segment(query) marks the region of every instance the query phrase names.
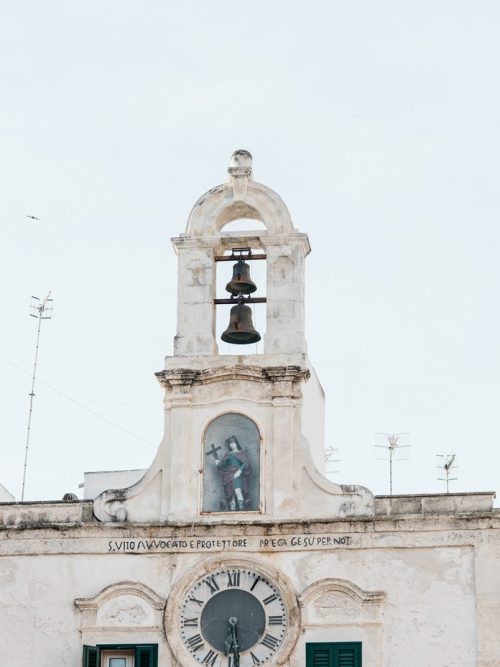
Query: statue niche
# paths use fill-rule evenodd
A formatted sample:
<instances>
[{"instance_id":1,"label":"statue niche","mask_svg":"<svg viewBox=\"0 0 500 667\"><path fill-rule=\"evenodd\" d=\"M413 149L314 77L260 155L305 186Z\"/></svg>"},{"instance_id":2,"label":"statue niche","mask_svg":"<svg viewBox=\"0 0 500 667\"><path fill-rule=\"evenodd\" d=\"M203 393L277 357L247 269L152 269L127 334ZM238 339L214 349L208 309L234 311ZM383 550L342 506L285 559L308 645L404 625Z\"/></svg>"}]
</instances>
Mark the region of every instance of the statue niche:
<instances>
[{"instance_id":1,"label":"statue niche","mask_svg":"<svg viewBox=\"0 0 500 667\"><path fill-rule=\"evenodd\" d=\"M208 425L203 438L203 495L202 512L258 511L260 507L260 435L257 426L250 418L238 413L227 413L216 418Z\"/></svg>"}]
</instances>

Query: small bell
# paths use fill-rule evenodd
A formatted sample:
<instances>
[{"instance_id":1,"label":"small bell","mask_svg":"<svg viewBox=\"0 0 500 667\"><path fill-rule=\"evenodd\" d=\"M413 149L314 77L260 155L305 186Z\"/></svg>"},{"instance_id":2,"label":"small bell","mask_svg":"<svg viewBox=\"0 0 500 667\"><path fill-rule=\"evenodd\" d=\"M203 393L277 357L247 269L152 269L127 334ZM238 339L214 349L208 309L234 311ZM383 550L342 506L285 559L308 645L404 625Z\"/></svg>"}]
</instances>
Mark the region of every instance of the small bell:
<instances>
[{"instance_id":1,"label":"small bell","mask_svg":"<svg viewBox=\"0 0 500 667\"><path fill-rule=\"evenodd\" d=\"M228 327L221 336L222 340L228 343L237 344L249 344L258 342L261 338L260 334L254 329L252 321L252 312L250 307L244 304L240 303L231 308L230 315L230 321Z\"/></svg>"},{"instance_id":2,"label":"small bell","mask_svg":"<svg viewBox=\"0 0 500 667\"><path fill-rule=\"evenodd\" d=\"M250 294L256 291L257 287L250 277L250 268L248 264L242 260L240 260L233 265L233 276L230 282L226 286L226 290L236 297L239 294Z\"/></svg>"}]
</instances>

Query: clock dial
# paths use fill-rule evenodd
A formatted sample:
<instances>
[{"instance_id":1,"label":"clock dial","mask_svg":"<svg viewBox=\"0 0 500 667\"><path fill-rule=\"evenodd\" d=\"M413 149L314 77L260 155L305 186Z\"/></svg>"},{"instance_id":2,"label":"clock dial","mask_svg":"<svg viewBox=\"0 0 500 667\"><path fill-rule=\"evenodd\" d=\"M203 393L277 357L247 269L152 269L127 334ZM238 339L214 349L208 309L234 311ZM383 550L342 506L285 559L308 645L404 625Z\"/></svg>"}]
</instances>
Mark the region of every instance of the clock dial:
<instances>
[{"instance_id":1,"label":"clock dial","mask_svg":"<svg viewBox=\"0 0 500 667\"><path fill-rule=\"evenodd\" d=\"M179 620L181 637L186 648L198 663L215 667L251 667L271 661L283 643L288 625L288 612L282 592L272 580L255 571L245 568L221 568L205 575L194 583L185 595L181 603Z\"/></svg>"}]
</instances>

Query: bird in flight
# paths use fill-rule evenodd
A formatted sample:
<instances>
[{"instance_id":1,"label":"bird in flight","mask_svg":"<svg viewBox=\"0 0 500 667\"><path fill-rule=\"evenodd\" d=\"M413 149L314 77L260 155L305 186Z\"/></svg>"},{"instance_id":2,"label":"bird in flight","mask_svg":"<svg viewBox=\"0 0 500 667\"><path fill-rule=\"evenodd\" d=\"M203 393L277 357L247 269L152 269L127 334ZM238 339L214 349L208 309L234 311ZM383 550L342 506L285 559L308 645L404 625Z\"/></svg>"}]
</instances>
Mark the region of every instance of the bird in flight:
<instances>
[{"instance_id":1,"label":"bird in flight","mask_svg":"<svg viewBox=\"0 0 500 667\"><path fill-rule=\"evenodd\" d=\"M41 219L33 215L30 215L26 214L26 217L35 221L35 220L38 221Z\"/></svg>"}]
</instances>

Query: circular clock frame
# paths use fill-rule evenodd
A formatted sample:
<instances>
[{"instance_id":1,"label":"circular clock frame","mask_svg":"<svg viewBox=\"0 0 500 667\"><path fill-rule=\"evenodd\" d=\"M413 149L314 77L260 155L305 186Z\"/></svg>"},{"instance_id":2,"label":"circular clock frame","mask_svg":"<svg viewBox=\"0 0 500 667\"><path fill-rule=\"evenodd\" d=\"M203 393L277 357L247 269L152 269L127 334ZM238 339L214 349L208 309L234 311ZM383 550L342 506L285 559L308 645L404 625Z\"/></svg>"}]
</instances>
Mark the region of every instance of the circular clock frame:
<instances>
[{"instance_id":1,"label":"circular clock frame","mask_svg":"<svg viewBox=\"0 0 500 667\"><path fill-rule=\"evenodd\" d=\"M221 660L222 633L227 635L228 619L217 617L217 609L226 604L228 610L234 610L238 602L237 597L253 596L255 605L243 605L258 625L252 634L248 632L249 623L242 627L238 641L241 645L241 667L254 664L269 665L280 665L286 662L297 641L300 628L300 611L295 592L287 577L273 567L255 560L236 558L218 558L198 563L174 585L169 596L164 619L166 636L172 650L179 663L184 666L209 665L224 667L232 663L227 658ZM240 572L239 585L228 577L228 572ZM212 592L208 580L215 575L219 587ZM203 624L202 616L205 610L205 620L215 618L215 622ZM193 596L199 599L199 603L187 602ZM193 594L195 590L203 591L201 595ZM270 597L274 598L269 604L264 601ZM256 579L258 584L250 590ZM236 590L242 593L238 596L234 595ZM277 623L281 616L284 622ZM270 625L272 618L276 625Z\"/></svg>"}]
</instances>

